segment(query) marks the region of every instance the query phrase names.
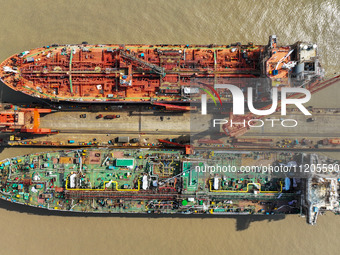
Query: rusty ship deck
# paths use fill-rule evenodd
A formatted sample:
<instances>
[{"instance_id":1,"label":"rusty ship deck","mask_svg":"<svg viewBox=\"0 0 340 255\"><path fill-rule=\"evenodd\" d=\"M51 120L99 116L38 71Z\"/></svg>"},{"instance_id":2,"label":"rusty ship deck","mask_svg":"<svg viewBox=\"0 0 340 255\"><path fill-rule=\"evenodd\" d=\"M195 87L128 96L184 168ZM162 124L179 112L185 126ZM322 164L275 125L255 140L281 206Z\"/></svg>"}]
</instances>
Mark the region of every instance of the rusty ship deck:
<instances>
[{"instance_id":1,"label":"rusty ship deck","mask_svg":"<svg viewBox=\"0 0 340 255\"><path fill-rule=\"evenodd\" d=\"M51 45L23 52L10 57L0 64L0 76L2 81L11 88L29 95L55 101L96 102L186 102L194 100L207 90L216 93L213 86L217 83L232 83L240 87L255 86L259 96L255 100L261 102L270 101L270 87L294 86L301 85L307 80L322 78L323 73L318 60L317 48L315 44L298 42L292 45L278 46L276 36L271 36L268 45L255 45L251 43L244 45L238 43L226 45L90 45L86 43L79 45ZM267 78L268 82L265 82L259 86L247 83L244 78ZM230 100L228 93L219 89L219 96L226 101Z\"/></svg>"}]
</instances>

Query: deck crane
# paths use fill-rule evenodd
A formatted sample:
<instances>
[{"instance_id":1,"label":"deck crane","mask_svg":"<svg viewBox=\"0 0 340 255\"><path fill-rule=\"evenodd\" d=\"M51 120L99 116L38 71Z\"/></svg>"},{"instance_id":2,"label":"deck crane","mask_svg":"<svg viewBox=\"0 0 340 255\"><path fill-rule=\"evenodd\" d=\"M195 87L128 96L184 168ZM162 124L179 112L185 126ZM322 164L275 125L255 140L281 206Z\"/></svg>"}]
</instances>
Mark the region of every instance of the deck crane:
<instances>
[{"instance_id":1,"label":"deck crane","mask_svg":"<svg viewBox=\"0 0 340 255\"><path fill-rule=\"evenodd\" d=\"M138 63L138 65L150 68L151 70L160 75L163 77L166 75L164 68L161 67L146 61L139 58L132 54L128 53L124 50L120 49L119 52L121 56L127 59L128 59L133 62Z\"/></svg>"}]
</instances>

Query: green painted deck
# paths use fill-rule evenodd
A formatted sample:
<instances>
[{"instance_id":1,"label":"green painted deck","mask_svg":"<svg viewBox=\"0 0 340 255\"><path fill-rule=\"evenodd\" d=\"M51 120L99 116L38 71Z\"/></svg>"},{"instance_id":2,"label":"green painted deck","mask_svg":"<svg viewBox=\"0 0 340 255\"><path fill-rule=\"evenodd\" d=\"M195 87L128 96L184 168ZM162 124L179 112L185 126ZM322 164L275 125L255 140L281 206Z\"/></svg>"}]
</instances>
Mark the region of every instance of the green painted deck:
<instances>
[{"instance_id":1,"label":"green painted deck","mask_svg":"<svg viewBox=\"0 0 340 255\"><path fill-rule=\"evenodd\" d=\"M206 167L213 165L234 166L238 170L243 166L267 163L288 162L302 155L291 153L268 153L264 152L254 153L226 153L198 151L193 155L185 155L183 150L121 149L112 149L93 149L71 150L27 155L4 160L0 162L1 198L14 202L45 208L63 211L129 213L233 213L237 212L252 213L283 212L274 210L281 205L298 198L299 187L286 191L281 190L284 179L275 177L270 174L261 172L247 173L236 172L232 173L205 171ZM218 179L218 189L212 184ZM297 207L292 212L298 212ZM273 204L268 208L268 203Z\"/></svg>"},{"instance_id":2,"label":"green painted deck","mask_svg":"<svg viewBox=\"0 0 340 255\"><path fill-rule=\"evenodd\" d=\"M134 160L132 159L117 159L116 162L116 166L120 167L124 166L128 166L132 167L134 164Z\"/></svg>"}]
</instances>

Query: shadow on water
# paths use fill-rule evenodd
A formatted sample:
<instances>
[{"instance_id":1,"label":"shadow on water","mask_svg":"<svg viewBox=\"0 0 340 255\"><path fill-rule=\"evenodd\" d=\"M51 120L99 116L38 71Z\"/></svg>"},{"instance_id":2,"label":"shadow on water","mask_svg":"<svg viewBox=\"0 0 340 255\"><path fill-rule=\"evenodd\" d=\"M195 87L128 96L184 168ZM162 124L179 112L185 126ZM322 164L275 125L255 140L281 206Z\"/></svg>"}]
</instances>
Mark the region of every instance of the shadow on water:
<instances>
[{"instance_id":1,"label":"shadow on water","mask_svg":"<svg viewBox=\"0 0 340 255\"><path fill-rule=\"evenodd\" d=\"M54 102L47 99L43 99L27 95L19 91L16 91L7 86L2 82L0 80L0 103L6 103L16 105L22 107L29 107L50 108L55 110L70 111L84 111L85 108L90 112L106 111L110 107L116 111L121 111L121 108L126 111L129 111L129 116L146 116L150 115L157 116L182 116L183 112L178 112L164 111L162 106L154 106L147 102L142 102L138 103L132 102L98 102L96 103L64 101ZM150 112L146 112L140 113L141 110L145 111L147 110ZM119 108L118 106L124 106ZM186 104L184 103L178 103L181 104Z\"/></svg>"},{"instance_id":2,"label":"shadow on water","mask_svg":"<svg viewBox=\"0 0 340 255\"><path fill-rule=\"evenodd\" d=\"M11 140L10 139L10 134L6 133L1 133L0 131L0 155L7 146L6 145L7 141Z\"/></svg>"},{"instance_id":3,"label":"shadow on water","mask_svg":"<svg viewBox=\"0 0 340 255\"><path fill-rule=\"evenodd\" d=\"M184 214L145 214L113 213L88 213L65 211L59 211L49 210L42 208L38 208L30 206L14 203L0 199L0 208L8 211L12 211L34 215L48 216L69 217L89 217L93 218L98 217L105 218L109 217L120 218L147 218L151 219L180 218L187 219L191 218L202 219L217 218L232 219L236 219L236 230L240 231L244 230L248 228L252 222L261 221L267 220L269 222L273 221L277 221L285 219L285 215L220 215L208 214L204 215L190 214L192 215Z\"/></svg>"},{"instance_id":4,"label":"shadow on water","mask_svg":"<svg viewBox=\"0 0 340 255\"><path fill-rule=\"evenodd\" d=\"M0 146L0 153L2 153L5 148L4 146Z\"/></svg>"},{"instance_id":5,"label":"shadow on water","mask_svg":"<svg viewBox=\"0 0 340 255\"><path fill-rule=\"evenodd\" d=\"M0 80L0 93L1 99L0 97L1 102L5 103L18 104L25 104L38 103L42 103L42 100L36 99L21 92L15 91L4 84Z\"/></svg>"}]
</instances>

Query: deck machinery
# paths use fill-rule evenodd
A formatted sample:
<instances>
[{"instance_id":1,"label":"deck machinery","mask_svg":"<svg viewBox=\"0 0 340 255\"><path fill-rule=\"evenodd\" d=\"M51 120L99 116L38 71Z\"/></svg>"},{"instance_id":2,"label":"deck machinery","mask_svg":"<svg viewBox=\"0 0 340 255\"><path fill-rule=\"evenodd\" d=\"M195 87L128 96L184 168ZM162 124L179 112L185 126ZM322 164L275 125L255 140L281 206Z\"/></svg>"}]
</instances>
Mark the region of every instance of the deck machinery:
<instances>
[{"instance_id":1,"label":"deck machinery","mask_svg":"<svg viewBox=\"0 0 340 255\"><path fill-rule=\"evenodd\" d=\"M82 149L26 155L0 161L1 181L0 188L1 198L17 203L54 210L99 213L134 213L219 214L263 214L306 213L310 217L313 224L317 214L327 209L339 213L338 186L336 176L339 170L339 162L331 159L311 154L283 152L238 152L197 150L192 155L186 155L183 150L129 149ZM325 164L330 172L321 179L314 176L309 178L293 170L307 162L312 162L316 164ZM271 168L282 168L288 171L283 175L269 170ZM332 196L331 206L328 206L328 191ZM317 180L324 184L323 188L318 188ZM301 195L302 189L309 190ZM333 182L327 186L326 182Z\"/></svg>"},{"instance_id":2,"label":"deck machinery","mask_svg":"<svg viewBox=\"0 0 340 255\"><path fill-rule=\"evenodd\" d=\"M205 89L212 90L216 83L232 83L242 88L250 86L244 78L268 78L269 81L256 88L259 92L255 99L258 102L270 101L270 92L271 86L300 86L309 81L322 78L323 71L319 64L316 44L299 42L292 45L282 46L277 46L277 38L273 34L270 38L268 45L255 45L251 42L244 46L239 43L227 45L92 45L85 43L78 45L53 45L35 49L11 56L0 64L0 78L8 86L13 89L35 97L57 101L96 102L186 102L198 100ZM225 103L230 101L229 91L221 89L216 90ZM194 87L202 89L189 89Z\"/></svg>"}]
</instances>

